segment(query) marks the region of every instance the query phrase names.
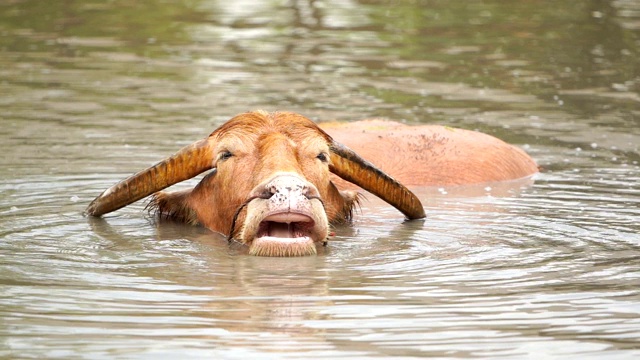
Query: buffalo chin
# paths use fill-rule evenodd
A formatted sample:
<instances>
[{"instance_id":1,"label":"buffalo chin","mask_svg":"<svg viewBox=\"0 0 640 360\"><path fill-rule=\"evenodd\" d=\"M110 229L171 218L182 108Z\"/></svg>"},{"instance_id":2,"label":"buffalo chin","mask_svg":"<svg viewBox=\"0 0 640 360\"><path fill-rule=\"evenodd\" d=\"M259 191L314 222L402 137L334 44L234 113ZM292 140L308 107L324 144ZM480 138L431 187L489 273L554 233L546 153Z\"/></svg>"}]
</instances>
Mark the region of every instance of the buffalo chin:
<instances>
[{"instance_id":1,"label":"buffalo chin","mask_svg":"<svg viewBox=\"0 0 640 360\"><path fill-rule=\"evenodd\" d=\"M249 248L249 254L256 256L281 257L292 257L314 255L317 253L315 242L309 237L284 238L269 236L265 236L254 239Z\"/></svg>"}]
</instances>

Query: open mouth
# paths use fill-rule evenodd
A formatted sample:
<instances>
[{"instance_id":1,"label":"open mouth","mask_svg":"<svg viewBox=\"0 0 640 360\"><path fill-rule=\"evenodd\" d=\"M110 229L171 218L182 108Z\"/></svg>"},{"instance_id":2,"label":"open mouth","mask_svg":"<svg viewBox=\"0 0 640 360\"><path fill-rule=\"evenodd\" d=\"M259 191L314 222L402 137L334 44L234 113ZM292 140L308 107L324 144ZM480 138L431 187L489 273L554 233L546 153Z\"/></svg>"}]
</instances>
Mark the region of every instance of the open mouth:
<instances>
[{"instance_id":1,"label":"open mouth","mask_svg":"<svg viewBox=\"0 0 640 360\"><path fill-rule=\"evenodd\" d=\"M260 223L257 234L250 247L250 254L261 256L304 256L316 254L316 247L312 235L315 224L314 220L309 216L304 214L292 212L283 212L269 215L263 219Z\"/></svg>"},{"instance_id":2,"label":"open mouth","mask_svg":"<svg viewBox=\"0 0 640 360\"><path fill-rule=\"evenodd\" d=\"M309 239L314 223L312 218L304 214L289 212L284 212L282 213L272 214L264 218L259 226L257 237L258 239L267 237L280 239L282 242L293 241L297 239Z\"/></svg>"}]
</instances>

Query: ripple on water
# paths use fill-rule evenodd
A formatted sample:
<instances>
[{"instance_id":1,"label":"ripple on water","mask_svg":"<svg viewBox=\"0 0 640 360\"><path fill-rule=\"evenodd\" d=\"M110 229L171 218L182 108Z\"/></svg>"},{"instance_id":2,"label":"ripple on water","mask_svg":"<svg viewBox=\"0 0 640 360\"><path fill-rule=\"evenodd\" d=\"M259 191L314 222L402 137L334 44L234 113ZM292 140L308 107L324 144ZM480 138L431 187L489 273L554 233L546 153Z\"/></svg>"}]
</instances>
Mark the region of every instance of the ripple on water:
<instances>
[{"instance_id":1,"label":"ripple on water","mask_svg":"<svg viewBox=\"0 0 640 360\"><path fill-rule=\"evenodd\" d=\"M0 333L3 339L2 357L180 358L185 357L264 358L368 358L389 356L451 358L585 358L628 359L639 356L640 213L637 102L633 55L638 18L634 1L615 1L598 9L533 5L533 12L496 7L485 1L472 6L433 2L426 13L411 2L398 2L393 6L340 1L328 7L319 2L262 3L207 1L193 7L165 1L151 13L144 8L66 2L61 12L56 2L3 2L0 65L2 114L0 172ZM241 247L228 245L222 236L176 224L157 224L146 216L142 201L98 220L81 216L83 209L100 191L208 133L233 114L257 108L295 110L317 120L387 117L412 123L437 123L481 130L523 146L544 169L533 184L416 190L427 208L428 219L403 223L402 215L370 196L351 226L338 226L327 248L319 256L293 259L269 259L246 256ZM44 5L55 9L39 17ZM538 32L543 18L547 32Z\"/></svg>"}]
</instances>

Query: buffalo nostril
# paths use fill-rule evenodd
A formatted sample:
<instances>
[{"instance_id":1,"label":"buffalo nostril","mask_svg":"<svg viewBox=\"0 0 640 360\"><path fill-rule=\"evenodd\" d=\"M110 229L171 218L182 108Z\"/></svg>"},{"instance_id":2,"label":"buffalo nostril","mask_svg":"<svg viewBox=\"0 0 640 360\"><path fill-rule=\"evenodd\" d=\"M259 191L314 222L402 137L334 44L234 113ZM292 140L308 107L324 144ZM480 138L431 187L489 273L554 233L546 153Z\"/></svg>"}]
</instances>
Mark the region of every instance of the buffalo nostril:
<instances>
[{"instance_id":1,"label":"buffalo nostril","mask_svg":"<svg viewBox=\"0 0 640 360\"><path fill-rule=\"evenodd\" d=\"M302 187L301 192L305 197L309 198L311 194L311 188L309 186L305 185L303 186Z\"/></svg>"},{"instance_id":2,"label":"buffalo nostril","mask_svg":"<svg viewBox=\"0 0 640 360\"><path fill-rule=\"evenodd\" d=\"M260 190L256 190L253 195L258 198L265 199L269 199L271 198L278 192L277 187L267 184Z\"/></svg>"},{"instance_id":3,"label":"buffalo nostril","mask_svg":"<svg viewBox=\"0 0 640 360\"><path fill-rule=\"evenodd\" d=\"M316 187L310 184L303 184L305 185L301 185L301 192L306 198L310 199L314 198L318 198L321 196L316 188Z\"/></svg>"}]
</instances>

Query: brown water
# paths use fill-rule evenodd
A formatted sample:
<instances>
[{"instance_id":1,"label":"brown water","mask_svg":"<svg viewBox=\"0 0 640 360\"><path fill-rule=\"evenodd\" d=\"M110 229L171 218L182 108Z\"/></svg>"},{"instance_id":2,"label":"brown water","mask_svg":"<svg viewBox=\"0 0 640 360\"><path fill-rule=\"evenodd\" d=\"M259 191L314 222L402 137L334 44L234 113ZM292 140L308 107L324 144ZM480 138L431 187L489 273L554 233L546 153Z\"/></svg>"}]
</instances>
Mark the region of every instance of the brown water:
<instances>
[{"instance_id":1,"label":"brown water","mask_svg":"<svg viewBox=\"0 0 640 360\"><path fill-rule=\"evenodd\" d=\"M534 359L632 359L640 357L640 8L638 1L236 1L51 1L7 0L0 7L0 358L170 359L177 358L352 358L399 357ZM352 226L339 228L326 253L315 257L283 259L248 257L205 230L150 221L141 202L99 220L84 218L81 213L93 197L118 180L203 137L235 113L258 109L295 111L317 120L382 117L414 123L436 123L482 130L525 148L544 169L531 187L519 183L463 188L417 189L429 215L427 221L403 223L400 213L370 197Z\"/></svg>"}]
</instances>

